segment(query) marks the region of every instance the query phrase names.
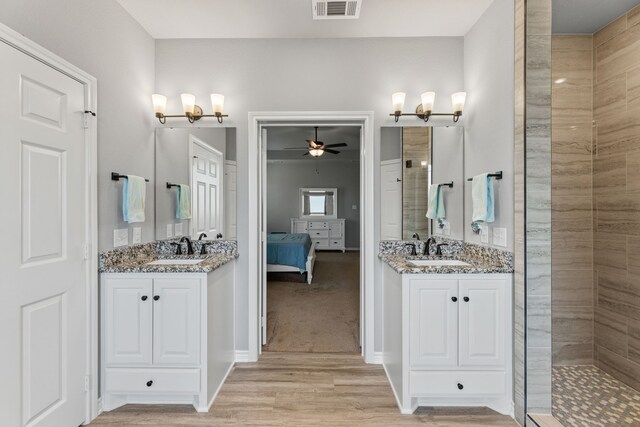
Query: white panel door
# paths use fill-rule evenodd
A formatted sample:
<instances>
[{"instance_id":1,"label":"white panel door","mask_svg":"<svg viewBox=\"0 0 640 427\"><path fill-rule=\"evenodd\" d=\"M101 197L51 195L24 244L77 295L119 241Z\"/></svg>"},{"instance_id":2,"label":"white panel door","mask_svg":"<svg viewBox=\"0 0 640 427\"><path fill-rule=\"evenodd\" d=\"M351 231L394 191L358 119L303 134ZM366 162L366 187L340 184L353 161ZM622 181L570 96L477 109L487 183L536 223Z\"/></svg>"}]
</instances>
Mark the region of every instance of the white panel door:
<instances>
[{"instance_id":1,"label":"white panel door","mask_svg":"<svg viewBox=\"0 0 640 427\"><path fill-rule=\"evenodd\" d=\"M451 367L457 365L458 325L458 289L457 280L411 280L410 323L410 360L411 366Z\"/></svg>"},{"instance_id":2,"label":"white panel door","mask_svg":"<svg viewBox=\"0 0 640 427\"><path fill-rule=\"evenodd\" d=\"M209 146L206 142L191 135L189 137L193 157L192 166L192 206L191 235L196 238L201 233L205 233L210 239L214 239L220 234L224 235L224 214L223 203L224 195L221 189L224 188L224 165L222 153Z\"/></svg>"},{"instance_id":3,"label":"white panel door","mask_svg":"<svg viewBox=\"0 0 640 427\"><path fill-rule=\"evenodd\" d=\"M154 279L153 292L153 364L199 364L200 358L200 279Z\"/></svg>"},{"instance_id":4,"label":"white panel door","mask_svg":"<svg viewBox=\"0 0 640 427\"><path fill-rule=\"evenodd\" d=\"M461 280L459 288L460 302L460 319L459 346L460 366L504 367L505 362L505 337L506 333L505 314L505 284L503 280Z\"/></svg>"},{"instance_id":5,"label":"white panel door","mask_svg":"<svg viewBox=\"0 0 640 427\"><path fill-rule=\"evenodd\" d=\"M400 240L402 237L402 167L401 160L391 162L391 161L381 164L381 240Z\"/></svg>"},{"instance_id":6,"label":"white panel door","mask_svg":"<svg viewBox=\"0 0 640 427\"><path fill-rule=\"evenodd\" d=\"M83 113L85 105L85 89L84 85L0 41L0 56L2 63L0 74L0 192L0 234L4 237L0 252L1 289L0 308L0 383L0 424L8 426L76 426L84 421L85 399L84 378L88 370L86 363L87 312L86 297L86 265L83 254L87 225L85 219L86 211L85 131L83 127Z\"/></svg>"},{"instance_id":7,"label":"white panel door","mask_svg":"<svg viewBox=\"0 0 640 427\"><path fill-rule=\"evenodd\" d=\"M125 365L136 364L143 365L152 363L152 347L153 329L152 325L153 295L152 279L132 279L108 279L102 284L105 311L103 315L104 322L103 329L105 336L106 348L105 361L107 365Z\"/></svg>"},{"instance_id":8,"label":"white panel door","mask_svg":"<svg viewBox=\"0 0 640 427\"><path fill-rule=\"evenodd\" d=\"M225 195L224 199L225 219L226 223L225 228L226 235L224 237L229 240L233 240L237 239L237 221L236 217L237 195L237 167L236 162L228 161L225 164Z\"/></svg>"}]
</instances>

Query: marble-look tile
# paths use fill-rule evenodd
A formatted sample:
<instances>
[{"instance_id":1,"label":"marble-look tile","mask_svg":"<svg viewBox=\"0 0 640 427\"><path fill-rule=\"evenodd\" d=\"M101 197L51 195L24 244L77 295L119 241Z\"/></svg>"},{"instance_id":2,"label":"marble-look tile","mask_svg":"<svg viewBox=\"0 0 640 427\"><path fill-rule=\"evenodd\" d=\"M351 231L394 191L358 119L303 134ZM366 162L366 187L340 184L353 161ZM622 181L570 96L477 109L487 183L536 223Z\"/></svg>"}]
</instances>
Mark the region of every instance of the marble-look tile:
<instances>
[{"instance_id":1,"label":"marble-look tile","mask_svg":"<svg viewBox=\"0 0 640 427\"><path fill-rule=\"evenodd\" d=\"M569 306L593 307L593 272L591 268L586 270L562 270L553 272L552 299L552 305L554 312L562 308Z\"/></svg>"},{"instance_id":2,"label":"marble-look tile","mask_svg":"<svg viewBox=\"0 0 640 427\"><path fill-rule=\"evenodd\" d=\"M626 155L626 190L630 192L640 192L640 152L633 152Z\"/></svg>"},{"instance_id":3,"label":"marble-look tile","mask_svg":"<svg viewBox=\"0 0 640 427\"><path fill-rule=\"evenodd\" d=\"M570 342L586 342L591 343L593 339L593 319L594 315L592 306L564 306L560 307L555 307L552 311L552 319L553 341Z\"/></svg>"},{"instance_id":4,"label":"marble-look tile","mask_svg":"<svg viewBox=\"0 0 640 427\"><path fill-rule=\"evenodd\" d=\"M627 27L627 23L626 16L622 16L606 26L594 34L593 37L594 47L598 47L603 43L609 40L625 31Z\"/></svg>"},{"instance_id":5,"label":"marble-look tile","mask_svg":"<svg viewBox=\"0 0 640 427\"><path fill-rule=\"evenodd\" d=\"M626 17L627 15L627 28L630 28L640 23L640 6L637 6L627 12Z\"/></svg>"},{"instance_id":6,"label":"marble-look tile","mask_svg":"<svg viewBox=\"0 0 640 427\"><path fill-rule=\"evenodd\" d=\"M597 81L598 83L609 79L621 72L625 72L634 67L640 62L640 27L635 26L621 33L599 46L596 51L597 67Z\"/></svg>"},{"instance_id":7,"label":"marble-look tile","mask_svg":"<svg viewBox=\"0 0 640 427\"><path fill-rule=\"evenodd\" d=\"M537 0L527 2L527 16L526 25L527 35L549 35L551 32L551 20L550 20L552 4L551 0Z\"/></svg>"},{"instance_id":8,"label":"marble-look tile","mask_svg":"<svg viewBox=\"0 0 640 427\"><path fill-rule=\"evenodd\" d=\"M640 364L640 322L629 320L627 322L627 334L628 356L629 360L638 364Z\"/></svg>"},{"instance_id":9,"label":"marble-look tile","mask_svg":"<svg viewBox=\"0 0 640 427\"><path fill-rule=\"evenodd\" d=\"M598 367L615 378L635 389L640 391L640 381L637 379L640 378L640 364L631 361L610 351L605 348L598 346L597 349L598 354L597 365Z\"/></svg>"},{"instance_id":10,"label":"marble-look tile","mask_svg":"<svg viewBox=\"0 0 640 427\"><path fill-rule=\"evenodd\" d=\"M550 413L552 396L551 395L552 379L551 375L552 363L552 356L551 347L529 347L527 351L527 400L528 412L533 413Z\"/></svg>"},{"instance_id":11,"label":"marble-look tile","mask_svg":"<svg viewBox=\"0 0 640 427\"><path fill-rule=\"evenodd\" d=\"M527 339L527 347L546 347L551 348L551 295L534 295L527 297Z\"/></svg>"},{"instance_id":12,"label":"marble-look tile","mask_svg":"<svg viewBox=\"0 0 640 427\"><path fill-rule=\"evenodd\" d=\"M592 220L592 197L589 191L584 193L586 194L575 196L571 195L559 194L561 192L554 192L552 195L552 221L581 221L585 220L590 221Z\"/></svg>"},{"instance_id":13,"label":"marble-look tile","mask_svg":"<svg viewBox=\"0 0 640 427\"><path fill-rule=\"evenodd\" d=\"M640 67L636 67L629 70L626 74L626 108L629 110L636 110L640 108Z\"/></svg>"},{"instance_id":14,"label":"marble-look tile","mask_svg":"<svg viewBox=\"0 0 640 427\"><path fill-rule=\"evenodd\" d=\"M574 154L554 154L552 166L552 177L553 175L552 188L553 193L560 192L564 195L583 195L592 189L592 161L590 156L582 156L578 157Z\"/></svg>"},{"instance_id":15,"label":"marble-look tile","mask_svg":"<svg viewBox=\"0 0 640 427\"><path fill-rule=\"evenodd\" d=\"M559 114L554 113L553 117L552 134L552 156L563 154L577 155L577 158L583 160L590 160L593 149L593 130L591 120L587 123L580 123L570 118L572 114L568 113L563 114L565 124L561 125L557 124Z\"/></svg>"},{"instance_id":16,"label":"marble-look tile","mask_svg":"<svg viewBox=\"0 0 640 427\"><path fill-rule=\"evenodd\" d=\"M633 279L629 279L624 275L599 273L598 278L598 297L597 304L598 308L603 308L607 310L624 316L629 319L640 321L640 282Z\"/></svg>"},{"instance_id":17,"label":"marble-look tile","mask_svg":"<svg viewBox=\"0 0 640 427\"><path fill-rule=\"evenodd\" d=\"M640 237L636 236L627 236L626 240L627 242L626 251L627 271L631 279L636 280L640 280Z\"/></svg>"},{"instance_id":18,"label":"marble-look tile","mask_svg":"<svg viewBox=\"0 0 640 427\"><path fill-rule=\"evenodd\" d=\"M566 51L570 52L583 51L587 51L591 53L593 49L593 35L552 35L552 51ZM554 63L552 68L556 68L556 64Z\"/></svg>"},{"instance_id":19,"label":"marble-look tile","mask_svg":"<svg viewBox=\"0 0 640 427\"><path fill-rule=\"evenodd\" d=\"M597 218L597 227L599 232L603 233L640 235L640 192L630 193L611 192L605 195L598 195L596 207L598 211Z\"/></svg>"},{"instance_id":20,"label":"marble-look tile","mask_svg":"<svg viewBox=\"0 0 640 427\"><path fill-rule=\"evenodd\" d=\"M623 357L627 357L628 352L627 333L628 335L627 325L627 321L625 317L618 314L603 307L597 307L595 311L594 326L595 344L605 348Z\"/></svg>"},{"instance_id":21,"label":"marble-look tile","mask_svg":"<svg viewBox=\"0 0 640 427\"><path fill-rule=\"evenodd\" d=\"M553 233L552 246L552 271L572 270L574 269L581 270L591 269L593 265L593 255L594 245L592 231L586 231L578 232L572 231L557 231Z\"/></svg>"},{"instance_id":22,"label":"marble-look tile","mask_svg":"<svg viewBox=\"0 0 640 427\"><path fill-rule=\"evenodd\" d=\"M611 235L597 231L594 235L594 269L599 272L599 275L611 274L626 275L627 271L627 264L626 259L627 255L626 240L624 236Z\"/></svg>"},{"instance_id":23,"label":"marble-look tile","mask_svg":"<svg viewBox=\"0 0 640 427\"><path fill-rule=\"evenodd\" d=\"M622 111L625 111L627 101L626 97L627 93L626 73L620 72L607 80L603 80L594 85L593 98L593 117L597 122L610 116L618 114Z\"/></svg>"},{"instance_id":24,"label":"marble-look tile","mask_svg":"<svg viewBox=\"0 0 640 427\"><path fill-rule=\"evenodd\" d=\"M621 155L605 156L599 156L593 160L593 192L597 195L607 195L613 192L624 192L626 189L626 176L627 172L626 155L621 153Z\"/></svg>"},{"instance_id":25,"label":"marble-look tile","mask_svg":"<svg viewBox=\"0 0 640 427\"><path fill-rule=\"evenodd\" d=\"M597 124L597 156L628 153L640 151L640 115L635 111L622 111L617 114L600 120Z\"/></svg>"},{"instance_id":26,"label":"marble-look tile","mask_svg":"<svg viewBox=\"0 0 640 427\"><path fill-rule=\"evenodd\" d=\"M553 366L591 365L594 363L593 350L593 344L591 341L587 342L559 342L553 341Z\"/></svg>"}]
</instances>

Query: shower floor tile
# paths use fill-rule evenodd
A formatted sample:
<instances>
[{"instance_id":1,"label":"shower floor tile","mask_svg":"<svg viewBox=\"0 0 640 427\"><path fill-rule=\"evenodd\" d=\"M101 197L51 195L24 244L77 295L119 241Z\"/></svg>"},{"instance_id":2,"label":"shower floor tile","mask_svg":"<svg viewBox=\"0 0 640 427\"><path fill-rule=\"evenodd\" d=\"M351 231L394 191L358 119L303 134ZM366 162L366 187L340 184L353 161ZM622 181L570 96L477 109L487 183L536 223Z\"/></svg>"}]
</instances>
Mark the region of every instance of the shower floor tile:
<instances>
[{"instance_id":1,"label":"shower floor tile","mask_svg":"<svg viewBox=\"0 0 640 427\"><path fill-rule=\"evenodd\" d=\"M640 392L629 387L594 366L559 366L553 368L553 415L565 426L588 427L636 427L640 426Z\"/></svg>"}]
</instances>

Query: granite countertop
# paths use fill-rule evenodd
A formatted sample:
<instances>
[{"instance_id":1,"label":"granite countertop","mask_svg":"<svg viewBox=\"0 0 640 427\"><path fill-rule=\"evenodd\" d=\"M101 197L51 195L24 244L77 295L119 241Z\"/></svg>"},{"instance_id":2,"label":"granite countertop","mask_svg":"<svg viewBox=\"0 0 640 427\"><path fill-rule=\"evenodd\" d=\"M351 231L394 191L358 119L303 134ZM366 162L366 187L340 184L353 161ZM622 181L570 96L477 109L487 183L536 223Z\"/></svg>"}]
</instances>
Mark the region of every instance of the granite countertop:
<instances>
[{"instance_id":1,"label":"granite countertop","mask_svg":"<svg viewBox=\"0 0 640 427\"><path fill-rule=\"evenodd\" d=\"M378 257L400 274L471 274L504 273L513 273L513 268L507 264L501 264L499 261L494 264L462 254L458 254L454 256L414 256L398 254L384 254L380 253ZM458 260L471 264L468 266L421 266L417 267L409 263L412 260Z\"/></svg>"},{"instance_id":2,"label":"granite countertop","mask_svg":"<svg viewBox=\"0 0 640 427\"><path fill-rule=\"evenodd\" d=\"M113 263L108 266L99 267L99 273L208 273L213 271L238 257L237 251L232 253L214 253L203 255L179 255L157 254L150 254L146 256L128 259ZM148 263L162 259L203 259L203 261L197 264L182 264L149 265Z\"/></svg>"}]
</instances>

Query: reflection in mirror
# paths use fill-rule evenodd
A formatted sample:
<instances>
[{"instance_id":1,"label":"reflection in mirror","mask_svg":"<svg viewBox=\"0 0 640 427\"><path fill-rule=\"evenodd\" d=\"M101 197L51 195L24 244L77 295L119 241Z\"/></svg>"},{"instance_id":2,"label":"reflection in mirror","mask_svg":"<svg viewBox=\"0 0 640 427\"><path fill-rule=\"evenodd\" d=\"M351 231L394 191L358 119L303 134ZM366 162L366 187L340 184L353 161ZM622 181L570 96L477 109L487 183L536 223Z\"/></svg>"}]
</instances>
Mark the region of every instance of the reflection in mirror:
<instances>
[{"instance_id":1,"label":"reflection in mirror","mask_svg":"<svg viewBox=\"0 0 640 427\"><path fill-rule=\"evenodd\" d=\"M190 128L157 128L155 138L155 198L156 236L157 240L185 235L197 239L203 232L209 240L220 238L231 240L236 240L236 135L235 128Z\"/></svg>"},{"instance_id":2,"label":"reflection in mirror","mask_svg":"<svg viewBox=\"0 0 640 427\"><path fill-rule=\"evenodd\" d=\"M300 188L301 212L301 217L326 218L337 218L337 188Z\"/></svg>"},{"instance_id":3,"label":"reflection in mirror","mask_svg":"<svg viewBox=\"0 0 640 427\"><path fill-rule=\"evenodd\" d=\"M464 240L464 214L463 127L382 127L381 135L381 240L393 240L418 238L425 241L432 234L459 240ZM444 213L439 220L430 220L426 215L429 208L429 188L430 184L440 184Z\"/></svg>"}]
</instances>

